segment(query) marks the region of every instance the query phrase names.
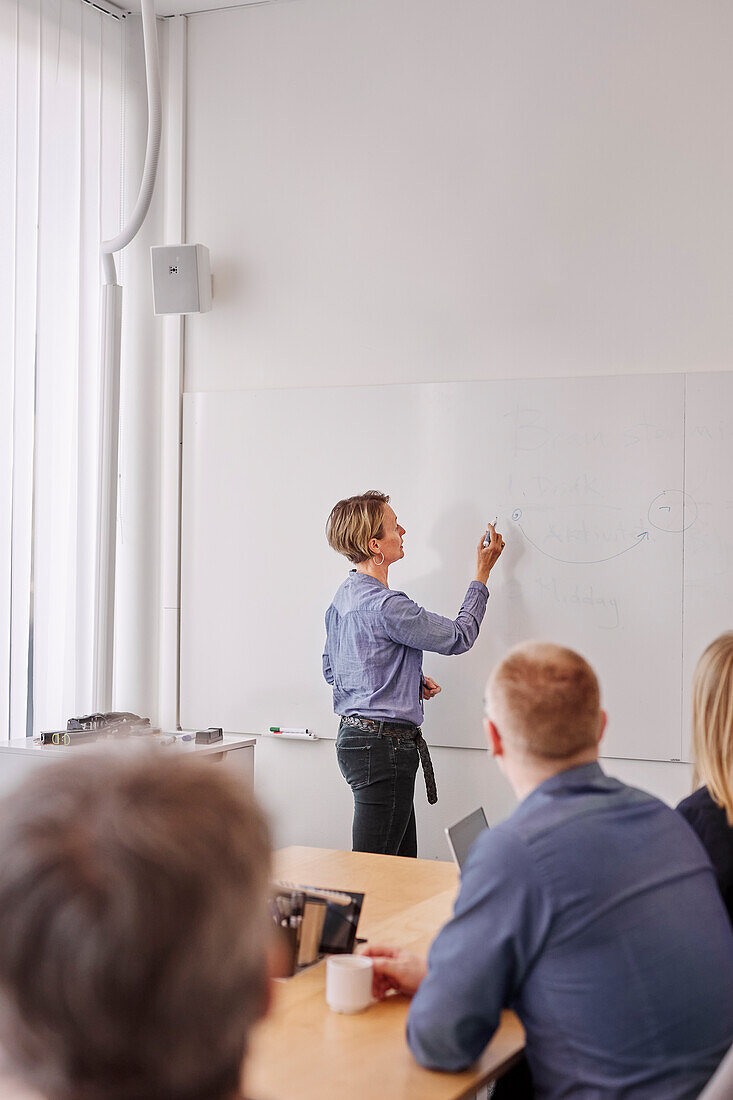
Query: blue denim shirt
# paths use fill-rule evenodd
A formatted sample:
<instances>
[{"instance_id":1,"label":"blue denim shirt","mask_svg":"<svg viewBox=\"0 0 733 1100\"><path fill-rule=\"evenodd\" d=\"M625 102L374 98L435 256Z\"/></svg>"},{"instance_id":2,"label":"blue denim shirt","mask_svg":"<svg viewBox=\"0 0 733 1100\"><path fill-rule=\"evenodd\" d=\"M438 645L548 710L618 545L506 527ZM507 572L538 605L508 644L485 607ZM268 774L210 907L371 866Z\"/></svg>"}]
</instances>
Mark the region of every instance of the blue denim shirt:
<instances>
[{"instance_id":1,"label":"blue denim shirt","mask_svg":"<svg viewBox=\"0 0 733 1100\"><path fill-rule=\"evenodd\" d=\"M334 711L341 716L356 715L420 724L423 718L422 685L422 652L426 650L444 654L459 654L469 650L477 638L486 607L489 592L482 582L471 581L457 618L453 620L425 610L400 591L391 590L369 575L352 571L338 589L326 614L326 642L322 665L325 678L333 687Z\"/></svg>"},{"instance_id":2,"label":"blue denim shirt","mask_svg":"<svg viewBox=\"0 0 733 1100\"><path fill-rule=\"evenodd\" d=\"M456 1071L475 1061L494 1033L503 1007L515 1009L526 1030L526 1049L538 1099L687 1100L696 1097L733 1040L733 932L708 859L695 834L680 816L652 796L606 776L596 763L567 770L536 787L505 822L478 837L464 866L454 915L432 944L426 976L412 1002L408 1018L408 1042L417 1060L425 1066Z\"/></svg>"}]
</instances>

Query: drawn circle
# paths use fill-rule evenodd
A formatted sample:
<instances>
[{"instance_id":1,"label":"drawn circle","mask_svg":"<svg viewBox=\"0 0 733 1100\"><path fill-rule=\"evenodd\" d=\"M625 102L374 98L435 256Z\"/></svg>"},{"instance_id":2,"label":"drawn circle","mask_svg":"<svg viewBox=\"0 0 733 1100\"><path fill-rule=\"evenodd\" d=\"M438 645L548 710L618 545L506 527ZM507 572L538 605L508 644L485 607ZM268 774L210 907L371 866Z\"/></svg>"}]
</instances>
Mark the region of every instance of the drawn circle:
<instances>
[{"instance_id":1,"label":"drawn circle","mask_svg":"<svg viewBox=\"0 0 733 1100\"><path fill-rule=\"evenodd\" d=\"M688 494L681 490L665 490L654 498L648 509L648 518L650 525L661 531L669 533L682 533L694 524L698 515L698 509L695 500Z\"/></svg>"},{"instance_id":2,"label":"drawn circle","mask_svg":"<svg viewBox=\"0 0 733 1100\"><path fill-rule=\"evenodd\" d=\"M511 519L515 522L518 522L522 515L522 510L518 508L513 511Z\"/></svg>"}]
</instances>

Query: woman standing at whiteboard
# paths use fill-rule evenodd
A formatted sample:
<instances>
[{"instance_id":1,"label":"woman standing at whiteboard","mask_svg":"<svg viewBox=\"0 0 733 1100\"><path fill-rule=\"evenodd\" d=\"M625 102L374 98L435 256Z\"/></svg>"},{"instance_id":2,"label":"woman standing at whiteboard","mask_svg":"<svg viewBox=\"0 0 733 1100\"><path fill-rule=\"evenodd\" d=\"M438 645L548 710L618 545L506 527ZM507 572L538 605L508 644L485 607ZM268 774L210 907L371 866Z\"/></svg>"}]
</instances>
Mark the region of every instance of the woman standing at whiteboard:
<instances>
[{"instance_id":1,"label":"woman standing at whiteboard","mask_svg":"<svg viewBox=\"0 0 733 1100\"><path fill-rule=\"evenodd\" d=\"M404 531L386 495L374 490L337 502L328 519L326 530L329 545L355 565L326 612L326 644L322 662L325 679L333 686L334 710L341 718L336 745L339 766L354 795L353 850L415 857L418 853L413 797L418 761L422 761L429 803L438 801L429 751L421 733L424 700L432 699L442 688L422 672L422 650L455 655L469 650L477 638L486 607L488 576L505 546L500 534L489 524L490 544L478 544L476 577L471 582L456 620L451 620L421 608L403 592L390 590L387 575L390 565L404 557L403 542Z\"/></svg>"}]
</instances>

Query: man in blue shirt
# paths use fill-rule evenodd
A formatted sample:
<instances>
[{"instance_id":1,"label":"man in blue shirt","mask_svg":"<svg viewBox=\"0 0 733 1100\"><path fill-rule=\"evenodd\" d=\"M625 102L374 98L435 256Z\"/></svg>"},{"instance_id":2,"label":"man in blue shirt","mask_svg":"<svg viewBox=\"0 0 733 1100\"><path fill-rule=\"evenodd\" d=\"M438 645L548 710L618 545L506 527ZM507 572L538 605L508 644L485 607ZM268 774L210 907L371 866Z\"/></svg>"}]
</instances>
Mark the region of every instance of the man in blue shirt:
<instances>
[{"instance_id":1,"label":"man in blue shirt","mask_svg":"<svg viewBox=\"0 0 733 1100\"><path fill-rule=\"evenodd\" d=\"M733 934L708 858L688 824L655 797L607 777L597 763L598 747L605 725L595 673L579 655L551 644L529 643L512 651L493 673L486 691L486 728L491 748L521 803L506 821L477 838L463 870L453 917L435 939L426 962L398 949L369 947L375 963L375 996L393 989L413 995L406 1036L417 1061L428 1067L456 1072L474 1061L492 1037L504 1006L515 1010L526 1029L526 1052L537 1097L679 1100L696 1097L733 1040Z\"/></svg>"}]
</instances>

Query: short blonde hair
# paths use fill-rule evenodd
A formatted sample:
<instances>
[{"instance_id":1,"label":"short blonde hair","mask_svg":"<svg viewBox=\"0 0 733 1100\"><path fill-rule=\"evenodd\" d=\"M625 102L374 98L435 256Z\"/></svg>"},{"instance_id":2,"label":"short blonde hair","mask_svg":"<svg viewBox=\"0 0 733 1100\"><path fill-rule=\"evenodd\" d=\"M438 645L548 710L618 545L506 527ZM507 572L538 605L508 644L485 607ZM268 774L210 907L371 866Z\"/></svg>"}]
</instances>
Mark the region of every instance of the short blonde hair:
<instances>
[{"instance_id":1,"label":"short blonde hair","mask_svg":"<svg viewBox=\"0 0 733 1100\"><path fill-rule=\"evenodd\" d=\"M588 662L576 652L550 643L528 642L514 648L494 670L488 682L486 692L487 714L496 725L501 736L529 755L545 759L565 759L597 744L600 716L600 692L597 677Z\"/></svg>"},{"instance_id":2,"label":"short blonde hair","mask_svg":"<svg viewBox=\"0 0 733 1100\"><path fill-rule=\"evenodd\" d=\"M701 781L705 783L714 802L725 809L728 825L733 824L733 632L726 632L713 641L706 649L698 661L693 677L692 692L692 742L695 765L695 787Z\"/></svg>"},{"instance_id":3,"label":"short blonde hair","mask_svg":"<svg viewBox=\"0 0 733 1100\"><path fill-rule=\"evenodd\" d=\"M369 490L362 494L339 501L332 510L326 523L326 535L330 546L354 564L359 564L370 558L369 541L373 538L381 538L383 534L383 519L384 507L390 500L389 496L376 490Z\"/></svg>"}]
</instances>

